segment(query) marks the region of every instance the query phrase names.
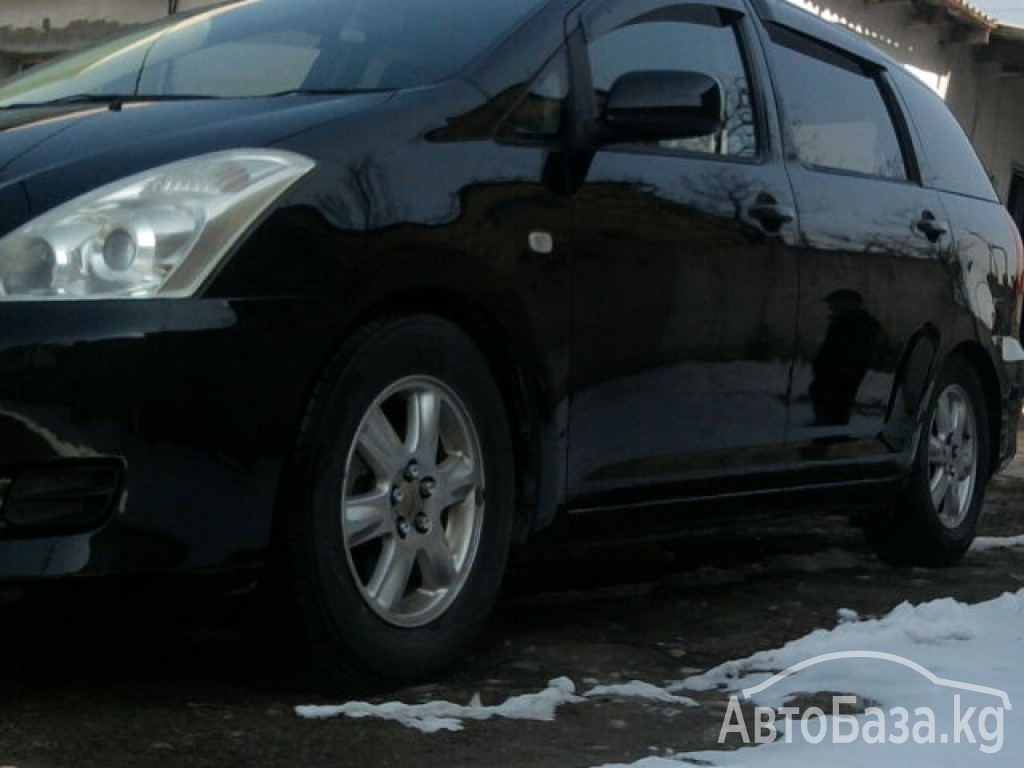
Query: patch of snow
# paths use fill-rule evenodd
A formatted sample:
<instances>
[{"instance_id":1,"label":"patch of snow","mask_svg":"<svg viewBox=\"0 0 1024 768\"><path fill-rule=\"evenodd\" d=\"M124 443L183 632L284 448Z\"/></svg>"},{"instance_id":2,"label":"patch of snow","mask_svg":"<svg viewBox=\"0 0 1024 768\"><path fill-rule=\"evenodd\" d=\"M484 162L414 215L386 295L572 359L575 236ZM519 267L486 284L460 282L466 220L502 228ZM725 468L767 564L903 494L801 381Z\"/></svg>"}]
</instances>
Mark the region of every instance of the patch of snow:
<instances>
[{"instance_id":1,"label":"patch of snow","mask_svg":"<svg viewBox=\"0 0 1024 768\"><path fill-rule=\"evenodd\" d=\"M977 658L976 650L999 650L993 636L1005 638L1006 632L1024 633L1024 591L1014 595L1009 594L980 605L968 605L946 598L919 605L904 603L882 618L841 624L833 629L819 629L778 649L759 652L745 659L727 662L704 673L670 685L669 691L726 689L733 690L750 687L766 680L775 672L822 654L839 651L872 650L908 656L941 677L955 677L966 666L998 682L1000 678L992 666L1016 668L1018 659L1014 654L1012 665L1004 652ZM783 704L781 691L773 691L772 699L757 702L769 705ZM805 686L810 680L804 676L802 691L838 690ZM993 623L992 632L979 620L983 617ZM822 674L828 674L829 670L817 670Z\"/></svg>"},{"instance_id":2,"label":"patch of snow","mask_svg":"<svg viewBox=\"0 0 1024 768\"><path fill-rule=\"evenodd\" d=\"M583 693L586 698L600 697L627 698L636 698L661 703L677 704L688 707L695 707L700 705L697 701L689 697L676 695L661 687L637 680L621 684L598 685Z\"/></svg>"},{"instance_id":3,"label":"patch of snow","mask_svg":"<svg viewBox=\"0 0 1024 768\"><path fill-rule=\"evenodd\" d=\"M306 719L326 719L341 716L359 719L371 717L393 721L425 733L463 730L465 720L481 721L496 718L519 720L553 721L558 707L567 704L577 704L601 696L642 700L655 703L691 707L699 706L698 702L689 697L677 695L655 685L635 680L625 684L595 685L581 696L577 695L575 685L568 677L560 677L550 681L547 688L539 692L510 697L503 704L488 706L482 704L479 694L474 694L467 706L445 701L410 704L395 701L378 704L354 701L339 705L312 705L295 707L296 714Z\"/></svg>"},{"instance_id":4,"label":"patch of snow","mask_svg":"<svg viewBox=\"0 0 1024 768\"><path fill-rule=\"evenodd\" d=\"M1024 547L1024 534L1010 537L977 537L971 545L971 551L987 551L1000 549Z\"/></svg>"},{"instance_id":5,"label":"patch of snow","mask_svg":"<svg viewBox=\"0 0 1024 768\"><path fill-rule=\"evenodd\" d=\"M885 743L872 744L861 737L842 744L832 738L839 730L835 718L794 719L787 733L779 717L779 737L774 743L731 750L690 753L670 759L652 757L633 764L633 768L668 768L696 764L741 768L788 768L806 765L827 765L831 768L902 768L907 765L952 768L966 765L1019 767L1024 743L1024 665L1020 664L1024 630L1024 590L972 606L947 598L915 606L905 603L880 619L844 622L830 630L820 629L778 648L726 663L667 687L669 691L718 690L735 693L741 701L746 690L755 705L776 708L806 694L850 694L872 703L888 716ZM915 725L924 710L934 714L933 737L919 739ZM909 713L908 738L896 744L898 717L892 715L899 706ZM814 744L811 737L826 726L831 737ZM870 715L846 716L862 729ZM1010 706L1004 708L994 692L1005 694ZM994 714L983 725L979 717L987 709ZM761 691L750 690L768 682ZM894 663L896 656L909 663Z\"/></svg>"},{"instance_id":6,"label":"patch of snow","mask_svg":"<svg viewBox=\"0 0 1024 768\"><path fill-rule=\"evenodd\" d=\"M584 700L575 694L575 687L572 681L564 676L550 681L547 688L537 693L514 696L499 705L484 706L476 693L467 706L445 701L436 701L419 704L408 704L400 702L389 702L382 704L372 704L365 702L350 702L340 705L299 706L294 709L299 716L310 719L322 719L344 716L354 718L374 717L394 721L425 733L462 730L464 720L487 720L495 717L520 720L552 721L559 706L569 703L577 703Z\"/></svg>"},{"instance_id":7,"label":"patch of snow","mask_svg":"<svg viewBox=\"0 0 1024 768\"><path fill-rule=\"evenodd\" d=\"M844 624L859 621L859 614L854 610L846 608L839 608L836 613L837 624Z\"/></svg>"}]
</instances>

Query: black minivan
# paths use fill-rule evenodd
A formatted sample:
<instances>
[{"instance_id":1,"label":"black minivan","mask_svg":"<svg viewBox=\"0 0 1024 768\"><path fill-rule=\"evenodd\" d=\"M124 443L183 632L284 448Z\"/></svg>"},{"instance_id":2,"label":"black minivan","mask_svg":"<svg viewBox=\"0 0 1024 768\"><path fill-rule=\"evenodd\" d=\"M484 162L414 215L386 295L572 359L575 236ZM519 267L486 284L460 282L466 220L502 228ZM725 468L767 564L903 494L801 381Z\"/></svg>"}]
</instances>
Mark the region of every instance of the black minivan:
<instances>
[{"instance_id":1,"label":"black minivan","mask_svg":"<svg viewBox=\"0 0 1024 768\"><path fill-rule=\"evenodd\" d=\"M987 480L1014 454L1021 403L1022 243L966 138L940 99L902 67L847 31L774 0L237 0L168 19L0 84L0 582L30 584L70 577L209 574L272 586L281 619L315 664L339 678L407 679L437 673L465 653L494 603L510 548L543 530L574 537L673 534L783 506L856 510L877 552L891 563L947 565L962 557L975 534Z\"/></svg>"}]
</instances>

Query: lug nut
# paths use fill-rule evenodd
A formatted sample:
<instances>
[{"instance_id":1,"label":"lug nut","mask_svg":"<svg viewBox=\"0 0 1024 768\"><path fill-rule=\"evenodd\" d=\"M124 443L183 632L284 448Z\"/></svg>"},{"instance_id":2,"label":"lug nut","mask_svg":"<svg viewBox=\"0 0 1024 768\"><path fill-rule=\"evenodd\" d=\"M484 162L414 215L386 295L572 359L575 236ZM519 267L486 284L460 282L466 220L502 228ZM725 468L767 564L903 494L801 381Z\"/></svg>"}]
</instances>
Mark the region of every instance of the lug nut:
<instances>
[{"instance_id":1,"label":"lug nut","mask_svg":"<svg viewBox=\"0 0 1024 768\"><path fill-rule=\"evenodd\" d=\"M398 520L396 526L399 537L403 539L407 538L412 531L412 527L406 519L403 518Z\"/></svg>"},{"instance_id":2,"label":"lug nut","mask_svg":"<svg viewBox=\"0 0 1024 768\"><path fill-rule=\"evenodd\" d=\"M427 499L431 498L436 490L437 484L435 480L431 478L425 478L420 484L420 494L423 499Z\"/></svg>"},{"instance_id":3,"label":"lug nut","mask_svg":"<svg viewBox=\"0 0 1024 768\"><path fill-rule=\"evenodd\" d=\"M415 460L411 460L404 471L404 477L406 481L411 482L419 478L420 474L420 469L418 464Z\"/></svg>"},{"instance_id":4,"label":"lug nut","mask_svg":"<svg viewBox=\"0 0 1024 768\"><path fill-rule=\"evenodd\" d=\"M392 506L399 506L405 500L405 496L404 492L401 488L396 486L392 489L390 498Z\"/></svg>"},{"instance_id":5,"label":"lug nut","mask_svg":"<svg viewBox=\"0 0 1024 768\"><path fill-rule=\"evenodd\" d=\"M429 533L431 526L430 518L425 515L420 515L415 518L414 524L415 530L421 534Z\"/></svg>"}]
</instances>

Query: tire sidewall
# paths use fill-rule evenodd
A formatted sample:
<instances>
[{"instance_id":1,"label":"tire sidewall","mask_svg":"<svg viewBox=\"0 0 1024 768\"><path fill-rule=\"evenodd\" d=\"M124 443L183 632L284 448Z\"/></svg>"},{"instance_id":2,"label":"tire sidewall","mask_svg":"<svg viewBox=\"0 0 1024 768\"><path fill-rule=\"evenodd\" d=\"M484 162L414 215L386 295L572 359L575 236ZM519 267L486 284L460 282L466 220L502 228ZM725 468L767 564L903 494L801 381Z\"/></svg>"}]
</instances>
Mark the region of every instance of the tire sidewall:
<instances>
[{"instance_id":1,"label":"tire sidewall","mask_svg":"<svg viewBox=\"0 0 1024 768\"><path fill-rule=\"evenodd\" d=\"M932 540L946 555L945 560L955 559L966 551L975 536L989 473L990 461L989 420L985 397L980 381L972 366L959 358L952 358L937 379L922 426L911 489L911 504L913 511L913 521L919 528L921 538ZM963 521L956 528L949 528L941 522L930 493L928 443L938 401L944 391L953 384L959 385L967 394L975 418L976 474L968 511Z\"/></svg>"},{"instance_id":2,"label":"tire sidewall","mask_svg":"<svg viewBox=\"0 0 1024 768\"><path fill-rule=\"evenodd\" d=\"M365 333L343 352L325 380L325 391L308 424L311 441L307 455L309 490L299 523L297 567L305 571L309 589L307 613L311 633L323 639L323 652L331 657L335 648L376 676L398 680L422 679L451 665L468 648L486 621L501 584L510 541L514 512L510 441L503 401L480 351L455 325L431 317L412 317L384 323ZM350 449L366 411L383 390L395 382L414 375L435 378L459 396L476 431L484 461L485 507L475 558L461 590L443 614L428 624L413 628L398 627L384 620L367 604L349 566L340 523L343 482Z\"/></svg>"}]
</instances>

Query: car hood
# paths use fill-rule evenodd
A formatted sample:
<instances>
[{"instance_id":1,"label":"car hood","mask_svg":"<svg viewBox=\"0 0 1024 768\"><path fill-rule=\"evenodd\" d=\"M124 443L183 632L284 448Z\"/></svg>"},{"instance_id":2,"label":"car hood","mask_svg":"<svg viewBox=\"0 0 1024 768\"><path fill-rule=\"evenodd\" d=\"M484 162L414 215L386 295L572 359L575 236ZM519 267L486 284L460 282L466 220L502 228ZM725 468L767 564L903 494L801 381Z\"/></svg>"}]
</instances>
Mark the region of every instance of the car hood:
<instances>
[{"instance_id":1,"label":"car hood","mask_svg":"<svg viewBox=\"0 0 1024 768\"><path fill-rule=\"evenodd\" d=\"M222 149L269 146L303 130L373 108L391 98L389 93L367 93L338 96L299 95L240 99L132 102L114 106L91 104L0 110L0 233L5 233L24 220L96 187L164 163Z\"/></svg>"}]
</instances>

